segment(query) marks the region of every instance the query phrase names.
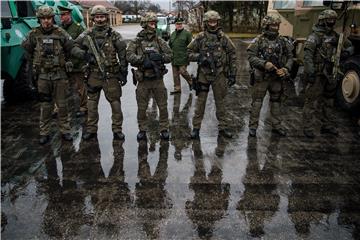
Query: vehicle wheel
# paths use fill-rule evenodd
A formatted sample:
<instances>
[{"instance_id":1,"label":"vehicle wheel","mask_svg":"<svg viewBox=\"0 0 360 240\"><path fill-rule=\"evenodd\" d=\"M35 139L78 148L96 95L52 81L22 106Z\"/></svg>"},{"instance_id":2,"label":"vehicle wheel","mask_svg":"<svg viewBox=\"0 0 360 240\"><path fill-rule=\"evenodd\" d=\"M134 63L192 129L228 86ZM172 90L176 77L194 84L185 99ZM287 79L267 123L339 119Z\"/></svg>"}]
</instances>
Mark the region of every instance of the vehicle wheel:
<instances>
[{"instance_id":1,"label":"vehicle wheel","mask_svg":"<svg viewBox=\"0 0 360 240\"><path fill-rule=\"evenodd\" d=\"M360 63L353 58L345 62L343 70L345 74L343 78L339 83L339 86L337 90L337 98L340 106L345 109L350 111L356 114L360 114Z\"/></svg>"}]
</instances>

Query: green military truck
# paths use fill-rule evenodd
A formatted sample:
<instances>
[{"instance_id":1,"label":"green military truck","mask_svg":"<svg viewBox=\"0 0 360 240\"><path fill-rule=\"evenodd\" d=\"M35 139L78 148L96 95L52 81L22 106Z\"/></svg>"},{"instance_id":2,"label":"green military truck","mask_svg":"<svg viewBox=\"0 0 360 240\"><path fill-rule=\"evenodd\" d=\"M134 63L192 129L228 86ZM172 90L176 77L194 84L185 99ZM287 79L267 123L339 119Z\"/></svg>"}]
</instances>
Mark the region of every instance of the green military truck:
<instances>
[{"instance_id":1,"label":"green military truck","mask_svg":"<svg viewBox=\"0 0 360 240\"><path fill-rule=\"evenodd\" d=\"M81 8L67 1L46 1L42 0L34 1L25 1L7 0L1 2L1 64L2 98L7 102L14 102L34 98L36 93L32 75L32 67L24 57L24 51L21 46L23 40L31 29L39 26L36 16L36 9L42 5L48 5L54 8L57 13L58 6L65 6L73 9L72 14L74 21L78 22L85 26L81 12ZM58 14L55 18L56 23L59 24L60 20Z\"/></svg>"},{"instance_id":2,"label":"green military truck","mask_svg":"<svg viewBox=\"0 0 360 240\"><path fill-rule=\"evenodd\" d=\"M298 0L280 1L270 0L268 6L268 14L275 13L280 15L282 19L280 27L280 34L291 37L295 40L296 50L296 62L301 65L303 60L303 49L304 43L307 37L311 32L313 24L317 22L318 15L322 11L330 8L336 11L339 15L335 30L339 33L343 33L352 43L355 48L355 54L341 63L341 69L344 74L339 80L338 86L337 97L338 103L345 109L349 110L353 113L360 113L360 28L360 1L322 1Z\"/></svg>"}]
</instances>

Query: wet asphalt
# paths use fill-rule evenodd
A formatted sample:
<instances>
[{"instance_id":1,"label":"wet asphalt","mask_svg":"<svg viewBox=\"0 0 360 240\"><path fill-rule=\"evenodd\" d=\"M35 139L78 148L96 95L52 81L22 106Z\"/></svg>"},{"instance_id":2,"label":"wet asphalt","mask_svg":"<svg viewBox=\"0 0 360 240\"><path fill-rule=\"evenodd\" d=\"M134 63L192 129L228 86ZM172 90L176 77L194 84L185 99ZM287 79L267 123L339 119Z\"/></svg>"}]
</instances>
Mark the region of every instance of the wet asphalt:
<instances>
[{"instance_id":1,"label":"wet asphalt","mask_svg":"<svg viewBox=\"0 0 360 240\"><path fill-rule=\"evenodd\" d=\"M338 124L340 135L335 137L320 134L318 129L316 139L310 140L304 137L301 129L302 97L296 95L297 90L289 83L286 91L287 99L283 105L284 121L289 136L281 138L273 134L267 122L268 114L268 97L265 98L257 138L248 138L248 124L250 104L249 76L245 50L247 46L246 41L234 40L238 50L238 69L237 84L230 89L225 102L234 138L228 140L218 136L213 96L209 93L200 141L191 141L189 137L196 96L190 92L186 83L182 79L182 95L168 95L171 140L167 141L159 140L158 115L157 107L150 101L148 110L149 124L148 141L137 143L136 138L137 130L135 89L129 70L128 83L123 89L122 106L124 117L123 129L126 136L125 142L113 140L111 129L111 109L103 94L99 106L100 115L98 139L87 142L81 140L84 118L72 118L74 141L70 143L62 142L54 124L51 143L42 147L38 143L39 104L35 103L24 103L11 106L2 105L1 120L1 236L5 239L360 239L360 140L355 122L346 112L336 109L333 116ZM134 25L128 25L118 28L128 40L140 28ZM171 66L164 79L169 94L173 87ZM196 64L191 64L188 69L190 73L196 74Z\"/></svg>"}]
</instances>

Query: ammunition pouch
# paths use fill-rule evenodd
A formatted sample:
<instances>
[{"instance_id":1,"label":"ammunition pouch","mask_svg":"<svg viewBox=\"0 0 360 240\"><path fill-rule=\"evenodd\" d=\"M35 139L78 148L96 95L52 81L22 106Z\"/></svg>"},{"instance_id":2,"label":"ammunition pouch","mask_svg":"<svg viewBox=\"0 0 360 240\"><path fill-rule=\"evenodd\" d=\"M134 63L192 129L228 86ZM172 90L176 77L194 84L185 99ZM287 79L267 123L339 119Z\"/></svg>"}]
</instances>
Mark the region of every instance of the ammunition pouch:
<instances>
[{"instance_id":1,"label":"ammunition pouch","mask_svg":"<svg viewBox=\"0 0 360 240\"><path fill-rule=\"evenodd\" d=\"M52 100L52 99L51 95L44 93L39 92L38 95L39 102L51 102Z\"/></svg>"}]
</instances>

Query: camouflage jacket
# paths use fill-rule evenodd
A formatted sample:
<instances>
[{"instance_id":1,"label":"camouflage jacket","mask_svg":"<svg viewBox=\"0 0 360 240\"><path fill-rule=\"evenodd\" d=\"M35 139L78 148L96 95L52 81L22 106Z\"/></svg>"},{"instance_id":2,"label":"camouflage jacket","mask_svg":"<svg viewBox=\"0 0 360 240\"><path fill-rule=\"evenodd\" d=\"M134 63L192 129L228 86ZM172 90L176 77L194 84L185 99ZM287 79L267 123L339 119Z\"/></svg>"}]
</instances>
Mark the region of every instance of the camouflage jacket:
<instances>
[{"instance_id":1,"label":"camouflage jacket","mask_svg":"<svg viewBox=\"0 0 360 240\"><path fill-rule=\"evenodd\" d=\"M189 60L195 62L200 60L201 55L205 55L213 64L209 64L209 66L199 66L199 71L206 75L210 75L214 76L215 71L215 76L223 72L228 76L230 75L235 76L237 71L236 62L236 50L235 46L228 36L224 34L221 30L218 30L216 34L205 31L198 34L193 41L189 44L187 48L188 56ZM213 67L210 66L213 65Z\"/></svg>"},{"instance_id":2,"label":"camouflage jacket","mask_svg":"<svg viewBox=\"0 0 360 240\"><path fill-rule=\"evenodd\" d=\"M81 26L82 25L73 21L69 24L62 24L61 27L75 40L83 31L84 33L85 28ZM73 72L80 72L84 64L82 60L78 59L79 58L72 57L71 60L74 66L73 67Z\"/></svg>"},{"instance_id":3,"label":"camouflage jacket","mask_svg":"<svg viewBox=\"0 0 360 240\"><path fill-rule=\"evenodd\" d=\"M265 62L271 62L278 68L286 67L290 71L292 67L293 63L293 56L292 52L293 50L293 46L289 40L279 34L274 40L270 40L264 33L259 35L258 35L248 47L247 50L249 63L252 68L255 68L261 71L265 71Z\"/></svg>"},{"instance_id":4,"label":"camouflage jacket","mask_svg":"<svg viewBox=\"0 0 360 240\"><path fill-rule=\"evenodd\" d=\"M119 72L124 75L127 75L128 69L128 63L126 59L126 44L123 40L121 34L115 31L110 27L101 28L97 27L92 28L92 29L84 31L75 41L75 46L72 52L73 55L81 59L83 59L86 51L94 55L97 55L93 51L90 45L89 37L94 44L97 51L101 66L102 66L106 72L110 74L117 75ZM90 71L99 72L99 68L98 63L90 63Z\"/></svg>"},{"instance_id":5,"label":"camouflage jacket","mask_svg":"<svg viewBox=\"0 0 360 240\"><path fill-rule=\"evenodd\" d=\"M32 60L34 73L39 75L40 78L48 79L50 78L54 80L55 79L66 77L65 72L65 63L70 57L73 46L73 41L70 35L65 31L58 26L54 25L50 30L46 31L40 26L35 28L31 30L27 37L22 43L22 47L25 49L27 58Z\"/></svg>"},{"instance_id":6,"label":"camouflage jacket","mask_svg":"<svg viewBox=\"0 0 360 240\"><path fill-rule=\"evenodd\" d=\"M156 33L151 32L146 30L141 30L137 35L136 39L132 41L128 44L127 51L127 59L133 67L137 67L139 71L143 72L145 77L149 75L149 77L154 75L154 69L144 69L143 64L146 57L148 57L148 52L152 51L161 54L163 59L161 63L159 63L159 68L162 72L162 74L165 74L165 68L164 64L171 62L172 58L172 51L167 43L162 39L156 36Z\"/></svg>"},{"instance_id":7,"label":"camouflage jacket","mask_svg":"<svg viewBox=\"0 0 360 240\"><path fill-rule=\"evenodd\" d=\"M329 32L322 27L314 24L312 33L308 37L305 43L304 48L304 71L307 76L314 76L319 73L327 75L332 73L333 64L332 60L336 53L337 46L339 37L339 34L334 31ZM344 40L343 44L343 48L347 48L353 46L349 40Z\"/></svg>"}]
</instances>

